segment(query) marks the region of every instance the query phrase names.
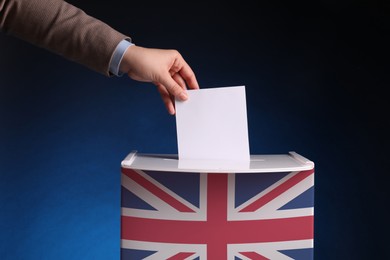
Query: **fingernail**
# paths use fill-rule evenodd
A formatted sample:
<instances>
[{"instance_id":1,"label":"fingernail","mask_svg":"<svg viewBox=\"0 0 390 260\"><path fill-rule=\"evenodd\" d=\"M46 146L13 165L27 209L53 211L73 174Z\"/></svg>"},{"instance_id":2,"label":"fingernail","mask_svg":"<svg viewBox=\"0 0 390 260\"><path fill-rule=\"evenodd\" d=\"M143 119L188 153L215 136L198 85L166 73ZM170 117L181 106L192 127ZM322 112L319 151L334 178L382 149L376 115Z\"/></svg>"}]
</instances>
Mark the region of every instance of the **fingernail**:
<instances>
[{"instance_id":1,"label":"fingernail","mask_svg":"<svg viewBox=\"0 0 390 260\"><path fill-rule=\"evenodd\" d=\"M184 92L180 93L179 96L180 100L184 100L183 101L188 99L188 95Z\"/></svg>"},{"instance_id":2,"label":"fingernail","mask_svg":"<svg viewBox=\"0 0 390 260\"><path fill-rule=\"evenodd\" d=\"M175 115L175 109L174 108L170 108L168 111L169 114L171 115Z\"/></svg>"}]
</instances>

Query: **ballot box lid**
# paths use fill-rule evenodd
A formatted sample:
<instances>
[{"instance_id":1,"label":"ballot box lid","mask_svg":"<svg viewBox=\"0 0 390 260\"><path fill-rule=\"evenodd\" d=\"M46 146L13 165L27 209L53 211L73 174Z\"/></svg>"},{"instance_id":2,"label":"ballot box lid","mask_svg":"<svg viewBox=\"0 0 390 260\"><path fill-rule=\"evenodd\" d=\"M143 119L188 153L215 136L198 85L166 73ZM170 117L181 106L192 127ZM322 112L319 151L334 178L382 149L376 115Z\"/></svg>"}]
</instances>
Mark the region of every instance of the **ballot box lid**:
<instances>
[{"instance_id":1,"label":"ballot box lid","mask_svg":"<svg viewBox=\"0 0 390 260\"><path fill-rule=\"evenodd\" d=\"M230 161L202 160L179 160L178 155L172 154L151 154L139 153L136 151L132 151L121 163L122 168L126 168L142 170L176 172L196 172L219 173L250 173L285 172L309 170L314 168L314 163L296 152L290 152L286 154L275 154L251 155L249 161Z\"/></svg>"}]
</instances>

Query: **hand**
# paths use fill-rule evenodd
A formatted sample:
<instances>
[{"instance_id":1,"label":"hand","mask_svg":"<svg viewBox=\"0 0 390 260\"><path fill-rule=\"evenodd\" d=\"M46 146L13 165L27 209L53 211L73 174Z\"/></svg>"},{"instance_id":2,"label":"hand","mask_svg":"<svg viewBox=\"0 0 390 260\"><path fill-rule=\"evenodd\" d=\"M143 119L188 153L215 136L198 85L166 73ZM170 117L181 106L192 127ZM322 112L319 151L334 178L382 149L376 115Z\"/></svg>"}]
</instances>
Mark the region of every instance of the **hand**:
<instances>
[{"instance_id":1,"label":"hand","mask_svg":"<svg viewBox=\"0 0 390 260\"><path fill-rule=\"evenodd\" d=\"M128 74L129 77L135 80L145 82L153 82L156 86L168 111L171 115L175 115L174 100L176 98L182 101L186 101L188 97L186 92L187 86L191 89L200 89L194 73L178 51L174 50L169 50L146 48L133 45L128 48L123 57L120 67L120 71Z\"/></svg>"}]
</instances>

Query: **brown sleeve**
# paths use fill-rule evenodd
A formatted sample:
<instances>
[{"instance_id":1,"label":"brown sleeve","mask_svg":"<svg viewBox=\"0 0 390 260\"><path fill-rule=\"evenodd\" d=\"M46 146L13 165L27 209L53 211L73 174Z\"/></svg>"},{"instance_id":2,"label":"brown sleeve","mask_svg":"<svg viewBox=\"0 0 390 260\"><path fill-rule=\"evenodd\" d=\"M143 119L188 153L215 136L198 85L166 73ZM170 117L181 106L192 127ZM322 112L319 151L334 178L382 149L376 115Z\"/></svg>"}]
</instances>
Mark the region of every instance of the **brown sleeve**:
<instances>
[{"instance_id":1,"label":"brown sleeve","mask_svg":"<svg viewBox=\"0 0 390 260\"><path fill-rule=\"evenodd\" d=\"M116 47L122 39L131 39L120 33L101 21L88 15L80 9L61 0L0 0L0 29L5 32L56 53L106 75L110 75L109 70L109 64Z\"/></svg>"}]
</instances>

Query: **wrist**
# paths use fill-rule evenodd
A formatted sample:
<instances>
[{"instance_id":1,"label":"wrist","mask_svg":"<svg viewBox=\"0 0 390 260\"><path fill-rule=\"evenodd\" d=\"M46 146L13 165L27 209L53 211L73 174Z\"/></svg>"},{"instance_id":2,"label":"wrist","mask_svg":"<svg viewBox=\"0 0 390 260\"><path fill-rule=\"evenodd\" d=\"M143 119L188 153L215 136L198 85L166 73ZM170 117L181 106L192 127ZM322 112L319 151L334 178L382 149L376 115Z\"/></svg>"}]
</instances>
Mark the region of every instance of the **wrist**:
<instances>
[{"instance_id":1,"label":"wrist","mask_svg":"<svg viewBox=\"0 0 390 260\"><path fill-rule=\"evenodd\" d=\"M127 48L123 55L123 57L120 64L119 65L119 71L122 73L128 73L134 65L135 64L132 64L135 59L135 56L133 55L136 55L137 51L140 47L136 46L137 45L132 45L131 48Z\"/></svg>"}]
</instances>

